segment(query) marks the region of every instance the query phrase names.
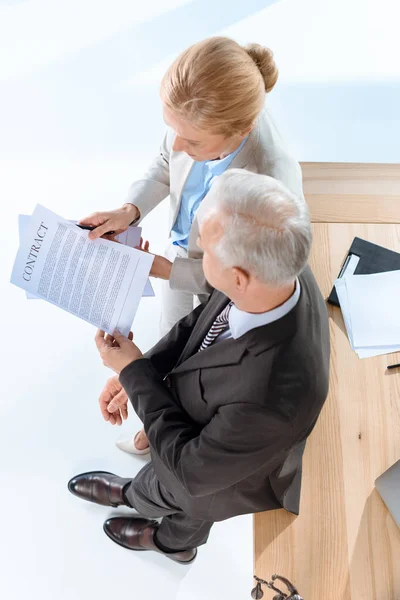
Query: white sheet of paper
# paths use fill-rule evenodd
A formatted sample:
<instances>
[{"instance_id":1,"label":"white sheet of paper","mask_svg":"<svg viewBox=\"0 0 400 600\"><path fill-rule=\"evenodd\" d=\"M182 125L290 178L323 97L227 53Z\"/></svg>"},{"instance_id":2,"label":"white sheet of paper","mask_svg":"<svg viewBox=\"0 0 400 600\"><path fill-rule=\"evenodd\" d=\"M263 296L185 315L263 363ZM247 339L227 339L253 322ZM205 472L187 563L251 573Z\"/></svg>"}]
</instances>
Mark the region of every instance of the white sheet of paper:
<instances>
[{"instance_id":1,"label":"white sheet of paper","mask_svg":"<svg viewBox=\"0 0 400 600\"><path fill-rule=\"evenodd\" d=\"M122 244L126 245L130 247L135 248L140 245L140 241L142 229L141 227L130 226L126 231L116 236L116 239ZM144 297L150 297L155 296L154 290L151 284L150 279L147 279L143 294Z\"/></svg>"},{"instance_id":2,"label":"white sheet of paper","mask_svg":"<svg viewBox=\"0 0 400 600\"><path fill-rule=\"evenodd\" d=\"M343 318L351 347L354 351L354 345L352 333L351 320L351 316L348 302L346 282L345 277L343 277L336 280L334 285L337 293Z\"/></svg>"},{"instance_id":3,"label":"white sheet of paper","mask_svg":"<svg viewBox=\"0 0 400 600\"><path fill-rule=\"evenodd\" d=\"M360 358L364 358L371 357L376 355L375 349L363 349L359 352L355 349L353 339L351 322L351 318L348 300L345 276L335 281L335 286L339 301L342 313L343 318L351 347L355 351L356 351Z\"/></svg>"},{"instance_id":4,"label":"white sheet of paper","mask_svg":"<svg viewBox=\"0 0 400 600\"><path fill-rule=\"evenodd\" d=\"M18 219L19 242L21 244L23 238L29 227L30 219L31 219L31 215L25 215L19 214ZM39 299L38 297L33 294L29 292L25 292L26 294L27 299Z\"/></svg>"},{"instance_id":5,"label":"white sheet of paper","mask_svg":"<svg viewBox=\"0 0 400 600\"><path fill-rule=\"evenodd\" d=\"M345 277L343 276L348 275L354 274L355 270L357 267L360 260L360 257L354 254L350 255L349 260L346 266L343 271L341 277Z\"/></svg>"},{"instance_id":6,"label":"white sheet of paper","mask_svg":"<svg viewBox=\"0 0 400 600\"><path fill-rule=\"evenodd\" d=\"M116 236L116 238L120 243L133 248L137 247L140 243L142 228L140 227L130 226L126 231ZM19 214L18 221L19 236L20 244L25 233L29 227L31 216L29 215L25 215ZM143 297L151 297L155 296L154 290L149 279L147 279L143 292ZM29 299L40 299L39 297L26 291L26 297ZM71 221L72 223L76 223L76 221Z\"/></svg>"},{"instance_id":7,"label":"white sheet of paper","mask_svg":"<svg viewBox=\"0 0 400 600\"><path fill-rule=\"evenodd\" d=\"M398 311L400 292L400 271L391 271L391 272L366 275L360 275L350 276L346 281L347 290L351 314L353 338L355 346L388 346L400 344L400 320Z\"/></svg>"},{"instance_id":8,"label":"white sheet of paper","mask_svg":"<svg viewBox=\"0 0 400 600\"><path fill-rule=\"evenodd\" d=\"M116 236L115 237L120 243L134 248L140 245L140 241L142 229L141 227L130 226L127 230Z\"/></svg>"},{"instance_id":9,"label":"white sheet of paper","mask_svg":"<svg viewBox=\"0 0 400 600\"><path fill-rule=\"evenodd\" d=\"M143 292L143 297L154 297L155 295L155 293L151 283L150 279L147 279Z\"/></svg>"},{"instance_id":10,"label":"white sheet of paper","mask_svg":"<svg viewBox=\"0 0 400 600\"><path fill-rule=\"evenodd\" d=\"M335 281L335 286L339 300L343 317L345 324L351 347L358 354L359 358L365 358L396 352L400 350L400 345L393 345L375 347L373 346L355 346L353 337L351 315L350 307L347 288L347 280L351 276L347 275Z\"/></svg>"},{"instance_id":11,"label":"white sheet of paper","mask_svg":"<svg viewBox=\"0 0 400 600\"><path fill-rule=\"evenodd\" d=\"M39 204L30 218L29 225L23 234L12 272L11 282L27 292L54 304L111 334L117 329L124 335L128 335L153 262L153 256L130 247L101 239L94 241L88 240L88 232L81 229L69 221L60 217Z\"/></svg>"}]
</instances>

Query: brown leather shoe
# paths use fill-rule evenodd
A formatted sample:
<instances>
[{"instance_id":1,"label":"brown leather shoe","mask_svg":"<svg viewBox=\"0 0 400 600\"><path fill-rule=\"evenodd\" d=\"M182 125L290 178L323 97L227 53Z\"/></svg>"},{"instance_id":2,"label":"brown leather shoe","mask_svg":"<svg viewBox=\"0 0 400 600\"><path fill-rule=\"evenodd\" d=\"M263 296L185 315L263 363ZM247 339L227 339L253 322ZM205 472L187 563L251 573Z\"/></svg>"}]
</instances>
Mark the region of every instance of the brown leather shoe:
<instances>
[{"instance_id":1,"label":"brown leather shoe","mask_svg":"<svg viewBox=\"0 0 400 600\"><path fill-rule=\"evenodd\" d=\"M108 537L121 546L127 549L138 551L154 551L162 554L168 558L181 564L190 564L195 560L197 553L197 549L191 549L178 552L168 553L162 552L157 546L154 540L154 536L158 527L158 522L142 518L113 517L105 521L103 528Z\"/></svg>"},{"instance_id":2,"label":"brown leather shoe","mask_svg":"<svg viewBox=\"0 0 400 600\"><path fill-rule=\"evenodd\" d=\"M131 480L122 478L114 474L101 471L94 471L77 475L70 480L68 484L68 488L71 493L85 500L106 506L118 507L126 504L123 494L123 488Z\"/></svg>"}]
</instances>

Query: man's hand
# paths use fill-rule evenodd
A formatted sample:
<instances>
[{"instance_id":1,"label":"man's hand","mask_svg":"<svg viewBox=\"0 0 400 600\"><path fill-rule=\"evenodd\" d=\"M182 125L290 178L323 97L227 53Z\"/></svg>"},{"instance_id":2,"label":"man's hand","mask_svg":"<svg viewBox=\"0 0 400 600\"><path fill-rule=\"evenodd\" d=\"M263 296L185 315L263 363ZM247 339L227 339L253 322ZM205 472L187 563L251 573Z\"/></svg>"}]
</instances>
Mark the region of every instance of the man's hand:
<instances>
[{"instance_id":1,"label":"man's hand","mask_svg":"<svg viewBox=\"0 0 400 600\"><path fill-rule=\"evenodd\" d=\"M118 234L126 230L131 223L141 216L138 208L131 204L126 204L122 207L112 211L94 213L91 215L79 221L80 225L95 227L88 235L89 239L94 240L101 237L108 232L112 231Z\"/></svg>"},{"instance_id":2,"label":"man's hand","mask_svg":"<svg viewBox=\"0 0 400 600\"><path fill-rule=\"evenodd\" d=\"M126 393L119 380L118 376L114 376L108 380L99 398L100 409L105 421L109 422L113 425L121 425L123 420L126 420L128 416L128 398Z\"/></svg>"},{"instance_id":3,"label":"man's hand","mask_svg":"<svg viewBox=\"0 0 400 600\"><path fill-rule=\"evenodd\" d=\"M113 337L101 330L98 330L95 337L95 342L104 365L112 369L118 374L128 365L132 362L143 357L142 353L136 345L131 340L134 338L131 332L128 339L119 333L115 332Z\"/></svg>"}]
</instances>

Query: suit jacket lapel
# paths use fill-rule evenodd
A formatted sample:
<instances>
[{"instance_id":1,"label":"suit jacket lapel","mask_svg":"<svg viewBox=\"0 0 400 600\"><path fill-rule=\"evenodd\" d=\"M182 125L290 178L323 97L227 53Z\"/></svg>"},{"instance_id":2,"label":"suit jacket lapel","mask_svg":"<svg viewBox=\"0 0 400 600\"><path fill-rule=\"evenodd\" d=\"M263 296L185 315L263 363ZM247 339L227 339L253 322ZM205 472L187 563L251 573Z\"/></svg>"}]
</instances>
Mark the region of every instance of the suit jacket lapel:
<instances>
[{"instance_id":1,"label":"suit jacket lapel","mask_svg":"<svg viewBox=\"0 0 400 600\"><path fill-rule=\"evenodd\" d=\"M235 364L239 363L247 348L246 341L242 338L235 340L231 338L214 344L199 353L198 349L204 336L202 336L192 355L190 355L175 367L172 372L177 373L198 369L210 367L219 367L225 365Z\"/></svg>"},{"instance_id":2,"label":"suit jacket lapel","mask_svg":"<svg viewBox=\"0 0 400 600\"><path fill-rule=\"evenodd\" d=\"M180 208L182 197L183 191L187 180L191 170L194 164L194 162L186 153L182 152L178 152L173 154L174 168L174 173L179 173L179 178L180 179L176 178L176 186L174 190L175 194L176 201L175 210L171 223L171 227L173 227L177 217Z\"/></svg>"},{"instance_id":3,"label":"suit jacket lapel","mask_svg":"<svg viewBox=\"0 0 400 600\"><path fill-rule=\"evenodd\" d=\"M243 356L247 352L255 356L283 342L293 336L298 328L299 321L305 318L306 302L303 293L294 309L280 319L269 324L251 330L236 340L231 338L214 344L202 352L198 352L199 347L215 318L223 309L228 302L228 298L220 292L214 292L209 304L198 319L191 336L173 372L176 373L208 367L219 367L219 366L239 363Z\"/></svg>"},{"instance_id":4,"label":"suit jacket lapel","mask_svg":"<svg viewBox=\"0 0 400 600\"><path fill-rule=\"evenodd\" d=\"M215 319L229 302L229 298L215 289L206 307L198 319L190 337L179 359L177 364L180 364L197 351Z\"/></svg>"}]
</instances>

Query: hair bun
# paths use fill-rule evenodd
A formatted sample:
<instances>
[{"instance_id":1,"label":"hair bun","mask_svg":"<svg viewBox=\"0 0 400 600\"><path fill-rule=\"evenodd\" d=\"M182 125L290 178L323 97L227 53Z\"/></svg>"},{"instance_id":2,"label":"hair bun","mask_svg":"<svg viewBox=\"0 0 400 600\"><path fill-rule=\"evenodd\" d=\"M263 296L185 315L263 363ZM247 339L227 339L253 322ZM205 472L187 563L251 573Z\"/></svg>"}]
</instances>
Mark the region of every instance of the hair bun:
<instances>
[{"instance_id":1,"label":"hair bun","mask_svg":"<svg viewBox=\"0 0 400 600\"><path fill-rule=\"evenodd\" d=\"M259 44L254 43L243 47L244 49L254 62L258 68L263 78L266 92L267 93L271 91L277 82L279 72L274 60L273 53L270 49Z\"/></svg>"}]
</instances>

